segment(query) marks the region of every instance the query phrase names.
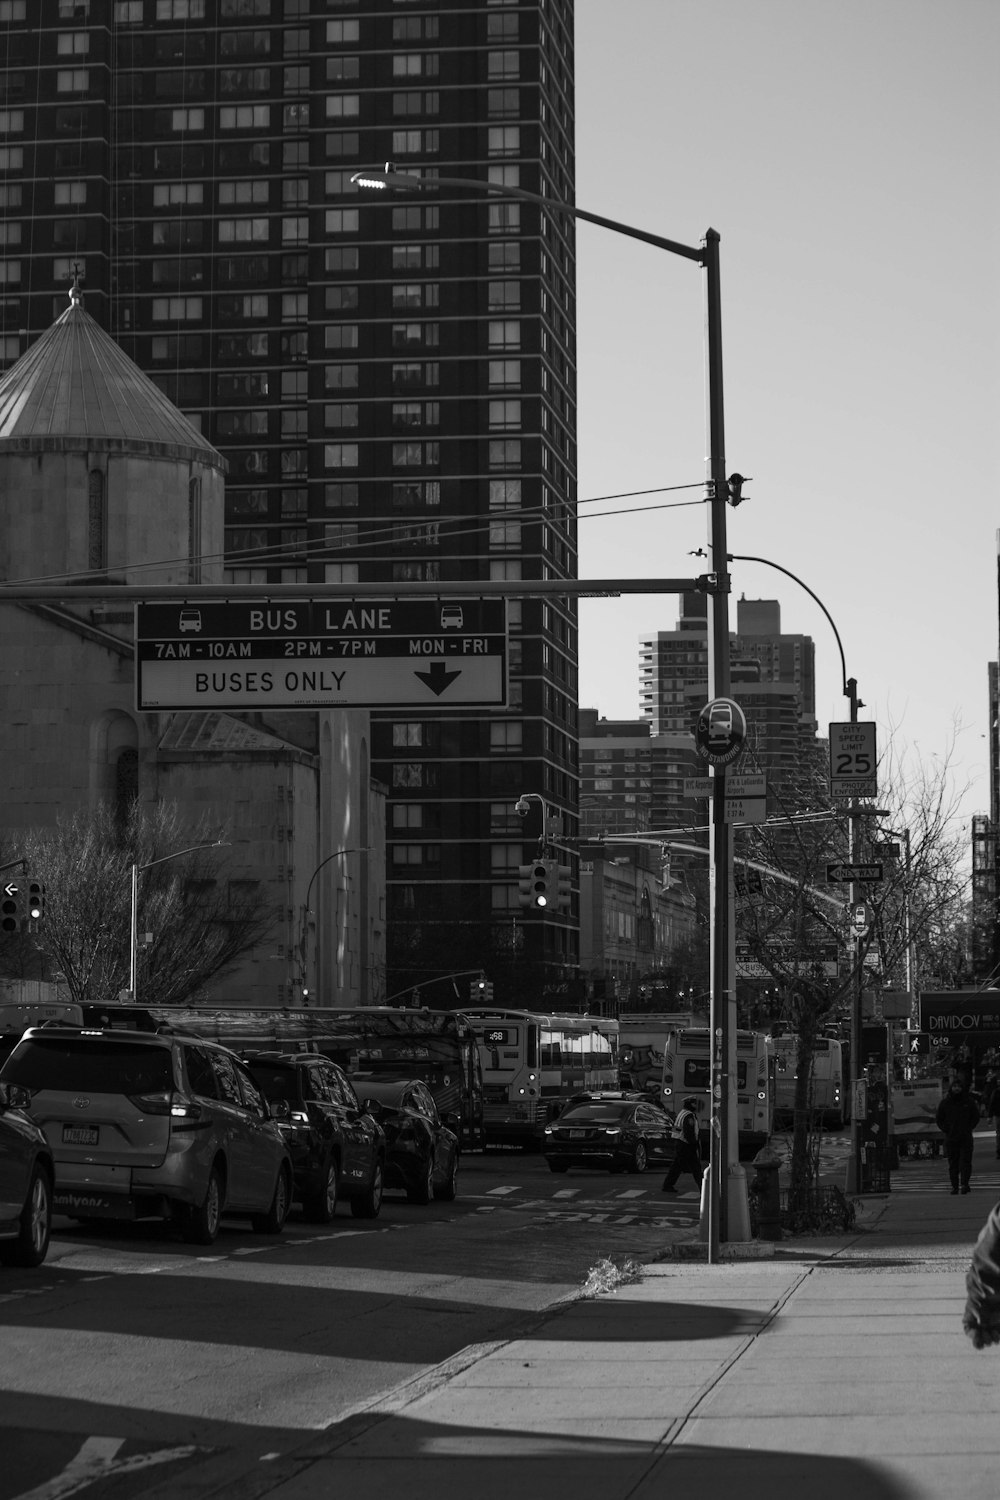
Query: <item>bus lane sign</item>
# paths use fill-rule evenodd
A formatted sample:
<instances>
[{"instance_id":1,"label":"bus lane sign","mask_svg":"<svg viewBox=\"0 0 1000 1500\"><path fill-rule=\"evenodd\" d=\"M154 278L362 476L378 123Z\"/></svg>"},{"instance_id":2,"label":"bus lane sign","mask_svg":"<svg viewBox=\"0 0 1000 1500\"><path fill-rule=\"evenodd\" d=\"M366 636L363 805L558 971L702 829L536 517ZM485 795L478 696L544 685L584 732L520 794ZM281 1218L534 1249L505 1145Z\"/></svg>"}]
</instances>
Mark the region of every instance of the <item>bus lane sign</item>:
<instances>
[{"instance_id":1,"label":"bus lane sign","mask_svg":"<svg viewBox=\"0 0 1000 1500\"><path fill-rule=\"evenodd\" d=\"M505 706L507 699L507 607L504 599L367 599L355 601L336 598L321 600L136 604L136 701L139 711L199 709L262 710L273 708Z\"/></svg>"}]
</instances>

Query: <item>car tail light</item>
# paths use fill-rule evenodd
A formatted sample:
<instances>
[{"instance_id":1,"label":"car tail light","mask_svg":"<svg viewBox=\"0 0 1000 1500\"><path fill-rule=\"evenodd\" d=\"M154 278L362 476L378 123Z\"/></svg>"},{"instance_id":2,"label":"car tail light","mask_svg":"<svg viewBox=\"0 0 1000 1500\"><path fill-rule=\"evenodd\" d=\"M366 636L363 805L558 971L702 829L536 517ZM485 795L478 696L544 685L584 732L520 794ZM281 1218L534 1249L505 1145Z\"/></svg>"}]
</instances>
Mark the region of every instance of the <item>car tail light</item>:
<instances>
[{"instance_id":1,"label":"car tail light","mask_svg":"<svg viewBox=\"0 0 1000 1500\"><path fill-rule=\"evenodd\" d=\"M204 1112L200 1102L180 1094L169 1096L169 1112L173 1120L178 1121L196 1122L202 1120Z\"/></svg>"},{"instance_id":2,"label":"car tail light","mask_svg":"<svg viewBox=\"0 0 1000 1500\"><path fill-rule=\"evenodd\" d=\"M293 1124L306 1125L310 1124L309 1116L306 1111L292 1109L289 1115L289 1122Z\"/></svg>"},{"instance_id":3,"label":"car tail light","mask_svg":"<svg viewBox=\"0 0 1000 1500\"><path fill-rule=\"evenodd\" d=\"M621 1134L621 1127L615 1126L613 1127L605 1127L605 1134L609 1136L616 1136Z\"/></svg>"},{"instance_id":4,"label":"car tail light","mask_svg":"<svg viewBox=\"0 0 1000 1500\"><path fill-rule=\"evenodd\" d=\"M172 1115L174 1111L174 1097L170 1091L131 1095L127 1096L136 1109L146 1114L153 1115Z\"/></svg>"}]
</instances>

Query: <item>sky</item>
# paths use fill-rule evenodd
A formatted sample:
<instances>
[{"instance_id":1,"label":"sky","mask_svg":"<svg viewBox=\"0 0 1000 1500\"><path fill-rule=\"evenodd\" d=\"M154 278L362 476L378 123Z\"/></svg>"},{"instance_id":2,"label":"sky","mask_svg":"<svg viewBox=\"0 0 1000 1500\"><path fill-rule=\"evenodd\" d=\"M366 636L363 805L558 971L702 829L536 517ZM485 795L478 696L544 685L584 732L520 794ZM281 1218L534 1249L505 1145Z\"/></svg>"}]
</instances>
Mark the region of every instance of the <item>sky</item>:
<instances>
[{"instance_id":1,"label":"sky","mask_svg":"<svg viewBox=\"0 0 1000 1500\"><path fill-rule=\"evenodd\" d=\"M719 232L727 469L750 477L743 504L727 512L729 553L765 558L798 576L831 615L881 753L889 740L913 762L949 757L965 814L989 810L987 668L998 655L996 448L1000 359L1000 89L1000 5L986 0L576 0L577 206L694 246L710 226ZM698 264L579 221L577 229L578 419L580 578L691 577L708 564L690 552L706 545L704 273ZM677 624L680 600L663 594L580 602L580 703L610 718L638 718L638 641ZM850 718L834 631L807 591L768 565L733 561L730 623L740 596L780 600L782 629L816 642L818 730ZM598 498L673 486L695 487L597 504Z\"/></svg>"}]
</instances>

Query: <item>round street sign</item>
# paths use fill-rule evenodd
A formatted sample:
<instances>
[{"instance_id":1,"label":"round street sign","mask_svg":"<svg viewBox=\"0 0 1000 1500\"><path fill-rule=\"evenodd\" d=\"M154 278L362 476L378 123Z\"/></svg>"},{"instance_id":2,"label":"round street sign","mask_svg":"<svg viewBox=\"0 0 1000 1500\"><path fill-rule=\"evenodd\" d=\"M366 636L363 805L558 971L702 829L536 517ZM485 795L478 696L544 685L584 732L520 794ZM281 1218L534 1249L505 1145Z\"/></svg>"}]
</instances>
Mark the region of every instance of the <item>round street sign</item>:
<instances>
[{"instance_id":1,"label":"round street sign","mask_svg":"<svg viewBox=\"0 0 1000 1500\"><path fill-rule=\"evenodd\" d=\"M735 701L725 698L718 698L706 704L699 714L695 731L695 744L697 752L712 765L725 765L734 760L743 748L747 727L744 712Z\"/></svg>"}]
</instances>

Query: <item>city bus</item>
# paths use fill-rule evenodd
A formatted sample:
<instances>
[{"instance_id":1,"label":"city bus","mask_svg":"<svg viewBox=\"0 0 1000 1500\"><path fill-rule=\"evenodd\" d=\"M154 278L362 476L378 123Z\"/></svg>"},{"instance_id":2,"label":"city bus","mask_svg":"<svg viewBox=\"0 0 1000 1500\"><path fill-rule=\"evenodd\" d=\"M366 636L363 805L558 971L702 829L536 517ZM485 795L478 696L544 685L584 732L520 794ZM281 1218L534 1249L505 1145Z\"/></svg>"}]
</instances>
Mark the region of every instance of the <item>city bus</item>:
<instances>
[{"instance_id":1,"label":"city bus","mask_svg":"<svg viewBox=\"0 0 1000 1500\"><path fill-rule=\"evenodd\" d=\"M826 1128L841 1129L849 1119L849 1081L845 1075L845 1045L836 1038L818 1037L815 1041L811 1076L808 1093L808 1109ZM795 1103L797 1036L784 1035L774 1039L775 1061L775 1115L781 1123L791 1122Z\"/></svg>"},{"instance_id":2,"label":"city bus","mask_svg":"<svg viewBox=\"0 0 1000 1500\"><path fill-rule=\"evenodd\" d=\"M618 1049L619 1078L622 1087L648 1093L655 1101L659 1096L666 1039L671 1032L697 1025L697 1019L692 1012L621 1012L618 1017L619 1034Z\"/></svg>"},{"instance_id":3,"label":"city bus","mask_svg":"<svg viewBox=\"0 0 1000 1500\"><path fill-rule=\"evenodd\" d=\"M367 1007L356 1009L321 1008L305 1009L193 1006L136 1006L111 1004L83 1006L84 1025L105 1027L169 1028L215 1039L242 1055L268 1050L319 1052L340 1064L347 1073L381 1073L387 1078L420 1079L428 1085L441 1115L460 1120L462 1145L471 1150L484 1148L483 1079L476 1034L463 1013L422 1008Z\"/></svg>"},{"instance_id":4,"label":"city bus","mask_svg":"<svg viewBox=\"0 0 1000 1500\"><path fill-rule=\"evenodd\" d=\"M566 1015L471 1006L465 1012L478 1037L483 1071L486 1144L517 1144L530 1148L540 1144L544 1126L574 1093L619 1087L617 1060L618 1024L614 1019L585 1015Z\"/></svg>"},{"instance_id":5,"label":"city bus","mask_svg":"<svg viewBox=\"0 0 1000 1500\"><path fill-rule=\"evenodd\" d=\"M74 1003L2 1002L0 1006L0 1063L8 1057L26 1029L51 1023L75 1026L83 1025L83 1014L81 1008Z\"/></svg>"},{"instance_id":6,"label":"city bus","mask_svg":"<svg viewBox=\"0 0 1000 1500\"><path fill-rule=\"evenodd\" d=\"M770 1139L773 1128L774 1106L774 1054L772 1039L764 1033L738 1030L736 1034L736 1098L738 1147L740 1159L751 1159ZM703 1148L707 1145L711 1116L711 1032L707 1027L679 1029L668 1036L663 1063L660 1101L672 1115L680 1109L683 1099L692 1095L699 1119Z\"/></svg>"}]
</instances>

